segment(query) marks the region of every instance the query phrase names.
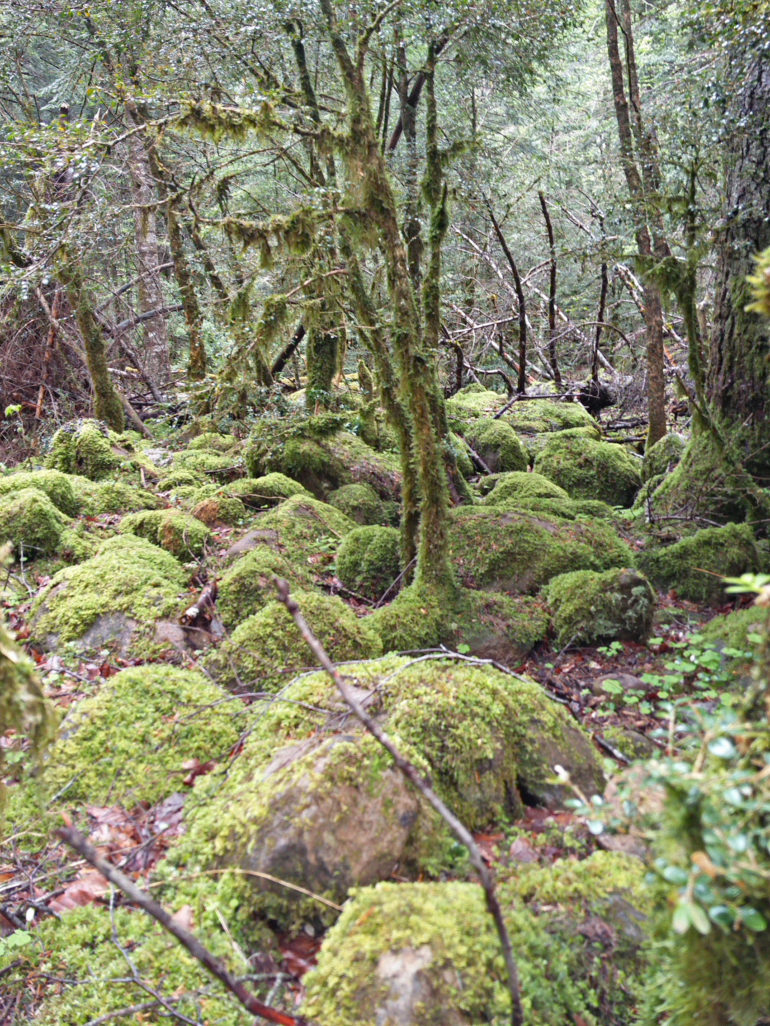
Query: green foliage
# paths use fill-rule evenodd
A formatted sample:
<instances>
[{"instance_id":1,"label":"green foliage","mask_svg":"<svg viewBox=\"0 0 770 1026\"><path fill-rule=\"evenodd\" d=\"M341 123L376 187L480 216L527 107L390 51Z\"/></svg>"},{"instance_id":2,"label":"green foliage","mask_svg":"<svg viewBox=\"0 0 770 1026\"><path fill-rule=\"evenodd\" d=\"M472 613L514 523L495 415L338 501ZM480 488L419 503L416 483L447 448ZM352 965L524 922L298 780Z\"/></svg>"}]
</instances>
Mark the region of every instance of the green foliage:
<instances>
[{"instance_id":1,"label":"green foliage","mask_svg":"<svg viewBox=\"0 0 770 1026\"><path fill-rule=\"evenodd\" d=\"M747 279L752 290L753 300L746 308L748 312L755 312L770 317L770 247L755 258L757 264L754 274Z\"/></svg>"}]
</instances>

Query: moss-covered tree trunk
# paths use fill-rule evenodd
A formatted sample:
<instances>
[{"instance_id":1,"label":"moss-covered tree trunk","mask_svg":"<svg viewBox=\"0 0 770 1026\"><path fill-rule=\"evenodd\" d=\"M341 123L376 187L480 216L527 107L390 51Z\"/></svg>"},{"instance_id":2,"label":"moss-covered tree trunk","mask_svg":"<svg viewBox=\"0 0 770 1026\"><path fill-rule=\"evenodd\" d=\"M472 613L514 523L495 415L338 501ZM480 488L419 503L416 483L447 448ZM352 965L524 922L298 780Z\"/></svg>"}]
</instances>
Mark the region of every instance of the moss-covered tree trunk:
<instances>
[{"instance_id":1,"label":"moss-covered tree trunk","mask_svg":"<svg viewBox=\"0 0 770 1026\"><path fill-rule=\"evenodd\" d=\"M754 267L753 257L770 245L770 57L765 52L750 63L742 91L735 99L731 120L733 127L730 142L725 219L719 242L719 258L713 329L706 389L712 412L737 447L746 468L762 487L770 485L770 328L767 318L745 309L751 298L746 279Z\"/></svg>"}]
</instances>

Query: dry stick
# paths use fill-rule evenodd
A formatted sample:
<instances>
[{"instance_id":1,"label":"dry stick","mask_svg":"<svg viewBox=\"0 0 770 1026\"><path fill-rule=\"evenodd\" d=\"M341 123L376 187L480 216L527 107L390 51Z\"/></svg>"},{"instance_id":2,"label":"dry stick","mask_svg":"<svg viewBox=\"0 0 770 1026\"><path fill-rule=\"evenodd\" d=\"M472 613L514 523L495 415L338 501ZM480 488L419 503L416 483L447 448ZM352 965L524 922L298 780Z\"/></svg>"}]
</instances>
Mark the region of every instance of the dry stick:
<instances>
[{"instance_id":1,"label":"dry stick","mask_svg":"<svg viewBox=\"0 0 770 1026\"><path fill-rule=\"evenodd\" d=\"M157 921L164 929L175 937L188 951L199 962L234 995L248 1012L280 1026L306 1026L306 1021L279 1011L261 1002L191 933L176 923L168 912L108 861L100 856L82 833L70 826L58 829L56 834L121 891L136 905Z\"/></svg>"},{"instance_id":2,"label":"dry stick","mask_svg":"<svg viewBox=\"0 0 770 1026\"><path fill-rule=\"evenodd\" d=\"M390 754L397 768L417 789L448 825L455 836L467 849L484 891L487 907L494 921L504 955L512 1004L512 1026L523 1026L524 1022L519 977L510 938L496 893L493 875L485 863L482 855L470 832L424 780L415 766L403 756L387 735L365 710L343 679L338 669L310 628L297 603L292 597L287 581L276 577L275 581L280 601L285 605L315 657L332 679L346 703L360 722Z\"/></svg>"},{"instance_id":3,"label":"dry stick","mask_svg":"<svg viewBox=\"0 0 770 1026\"><path fill-rule=\"evenodd\" d=\"M508 245L499 223L494 213L489 200L485 200L488 212L496 235L512 271L519 309L519 372L517 390L519 394L524 394L526 390L526 361L527 327L526 308L522 285L517 265Z\"/></svg>"}]
</instances>

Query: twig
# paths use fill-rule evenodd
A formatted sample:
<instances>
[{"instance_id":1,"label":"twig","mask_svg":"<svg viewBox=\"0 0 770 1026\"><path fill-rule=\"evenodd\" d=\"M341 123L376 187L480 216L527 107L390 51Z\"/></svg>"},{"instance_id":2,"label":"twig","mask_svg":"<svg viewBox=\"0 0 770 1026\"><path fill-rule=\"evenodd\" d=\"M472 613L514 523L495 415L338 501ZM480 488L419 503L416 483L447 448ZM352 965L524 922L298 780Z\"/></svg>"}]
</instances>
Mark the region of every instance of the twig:
<instances>
[{"instance_id":1,"label":"twig","mask_svg":"<svg viewBox=\"0 0 770 1026\"><path fill-rule=\"evenodd\" d=\"M359 721L390 754L397 768L416 788L447 824L455 836L467 849L484 891L487 907L494 921L504 955L512 1004L512 1026L522 1026L524 1022L519 977L510 938L496 893L494 879L471 833L424 780L415 766L403 756L395 745L374 719L365 710L346 683L320 642L312 632L297 603L291 596L289 586L286 580L275 578L279 599L286 607L314 655L332 679L343 698Z\"/></svg>"},{"instance_id":2,"label":"twig","mask_svg":"<svg viewBox=\"0 0 770 1026\"><path fill-rule=\"evenodd\" d=\"M157 921L164 929L175 937L229 992L233 994L248 1012L280 1026L306 1026L306 1021L289 1015L264 1004L258 999L191 933L175 922L169 912L138 887L126 876L98 853L81 832L71 827L62 827L56 834L121 891L136 905Z\"/></svg>"}]
</instances>

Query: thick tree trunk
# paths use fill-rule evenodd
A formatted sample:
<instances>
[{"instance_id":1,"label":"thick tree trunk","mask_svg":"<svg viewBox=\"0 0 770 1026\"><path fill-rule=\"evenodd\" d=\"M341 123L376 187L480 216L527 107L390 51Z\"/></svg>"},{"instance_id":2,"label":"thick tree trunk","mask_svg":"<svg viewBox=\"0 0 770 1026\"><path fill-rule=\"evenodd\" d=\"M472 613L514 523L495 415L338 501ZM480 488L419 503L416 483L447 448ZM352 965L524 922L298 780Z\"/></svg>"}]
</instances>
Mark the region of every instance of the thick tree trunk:
<instances>
[{"instance_id":1,"label":"thick tree trunk","mask_svg":"<svg viewBox=\"0 0 770 1026\"><path fill-rule=\"evenodd\" d=\"M748 68L742 91L736 100L732 116L733 129L727 187L727 208L721 232L714 321L706 388L710 406L726 432L731 433L747 469L763 487L770 484L770 331L767 319L745 309L751 298L745 277L753 271L753 257L770 244L770 58L763 56L753 61Z\"/></svg>"}]
</instances>

